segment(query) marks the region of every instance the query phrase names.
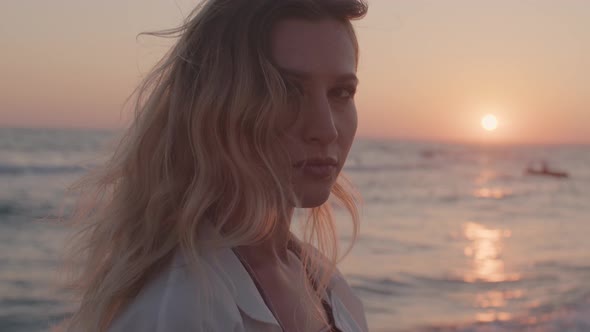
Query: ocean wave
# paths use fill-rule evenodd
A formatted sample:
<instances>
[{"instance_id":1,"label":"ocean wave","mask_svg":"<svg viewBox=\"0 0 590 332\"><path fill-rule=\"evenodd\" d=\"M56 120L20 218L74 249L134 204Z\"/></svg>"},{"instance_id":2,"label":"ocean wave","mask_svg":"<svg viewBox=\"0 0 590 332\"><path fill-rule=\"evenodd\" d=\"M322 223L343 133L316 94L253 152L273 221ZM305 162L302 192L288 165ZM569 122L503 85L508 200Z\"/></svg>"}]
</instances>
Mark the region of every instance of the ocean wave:
<instances>
[{"instance_id":1,"label":"ocean wave","mask_svg":"<svg viewBox=\"0 0 590 332\"><path fill-rule=\"evenodd\" d=\"M549 274L525 275L518 274L506 275L502 280L492 280L479 278L475 279L458 275L438 276L428 276L405 272L400 274L409 280L413 283L422 287L426 286L437 287L443 287L458 286L463 287L468 286L473 288L484 289L497 287L500 284L509 285L524 283L542 283L559 282L558 278Z\"/></svg>"},{"instance_id":2,"label":"ocean wave","mask_svg":"<svg viewBox=\"0 0 590 332\"><path fill-rule=\"evenodd\" d=\"M40 175L53 174L57 174L78 173L83 172L87 169L81 166L71 165L20 165L0 164L0 175L19 175L36 174Z\"/></svg>"},{"instance_id":3,"label":"ocean wave","mask_svg":"<svg viewBox=\"0 0 590 332\"><path fill-rule=\"evenodd\" d=\"M436 169L440 168L440 165L432 163L409 163L407 164L393 164L371 165L364 165L360 164L352 165L346 165L344 168L345 171L352 172L372 172L395 171L402 171L423 170L427 170Z\"/></svg>"},{"instance_id":4,"label":"ocean wave","mask_svg":"<svg viewBox=\"0 0 590 332\"><path fill-rule=\"evenodd\" d=\"M381 286L393 287L406 288L412 286L405 282L393 279L389 277L384 277L374 278L361 275L357 274L350 274L346 276L352 280L357 281L363 283L369 283Z\"/></svg>"},{"instance_id":5,"label":"ocean wave","mask_svg":"<svg viewBox=\"0 0 590 332\"><path fill-rule=\"evenodd\" d=\"M8 224L16 222L17 223L24 221L58 220L63 217L68 210L64 210L63 213L57 212L60 208L64 208L67 206L60 206L61 202L57 201L53 204L47 204L49 203L31 201L21 202L14 200L0 200L0 224Z\"/></svg>"},{"instance_id":6,"label":"ocean wave","mask_svg":"<svg viewBox=\"0 0 590 332\"><path fill-rule=\"evenodd\" d=\"M400 296L404 290L410 289L412 285L386 277L377 278L369 277L354 274L347 276L350 280L352 288L359 293L370 295L387 296L387 297L394 296Z\"/></svg>"},{"instance_id":7,"label":"ocean wave","mask_svg":"<svg viewBox=\"0 0 590 332\"><path fill-rule=\"evenodd\" d=\"M518 332L522 331L537 332L586 332L590 331L590 294L584 294L572 302L557 305L553 304L549 304L535 308L526 313L518 314L514 314L490 310L479 315L477 321L464 323L465 324L431 326L407 330L403 332Z\"/></svg>"},{"instance_id":8,"label":"ocean wave","mask_svg":"<svg viewBox=\"0 0 590 332\"><path fill-rule=\"evenodd\" d=\"M384 296L391 296L398 295L399 293L390 289L382 288L375 287L370 285L353 285L352 288L356 291L360 293L366 293L379 295Z\"/></svg>"},{"instance_id":9,"label":"ocean wave","mask_svg":"<svg viewBox=\"0 0 590 332\"><path fill-rule=\"evenodd\" d=\"M19 213L20 211L19 207L14 204L10 202L6 202L0 201L0 217L4 216L13 215Z\"/></svg>"},{"instance_id":10,"label":"ocean wave","mask_svg":"<svg viewBox=\"0 0 590 332\"><path fill-rule=\"evenodd\" d=\"M539 269L551 269L561 271L565 271L577 273L590 273L590 265L586 264L578 264L571 262L563 262L555 261L549 260L551 261L547 261L539 262L535 263L534 266Z\"/></svg>"}]
</instances>

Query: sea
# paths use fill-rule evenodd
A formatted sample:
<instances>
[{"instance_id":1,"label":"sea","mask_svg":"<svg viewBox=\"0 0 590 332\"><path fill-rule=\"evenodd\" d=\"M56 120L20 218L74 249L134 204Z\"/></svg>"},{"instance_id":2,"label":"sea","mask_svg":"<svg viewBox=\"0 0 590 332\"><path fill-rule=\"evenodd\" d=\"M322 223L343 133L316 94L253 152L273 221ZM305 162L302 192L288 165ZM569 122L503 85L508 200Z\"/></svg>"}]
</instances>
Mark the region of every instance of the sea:
<instances>
[{"instance_id":1,"label":"sea","mask_svg":"<svg viewBox=\"0 0 590 332\"><path fill-rule=\"evenodd\" d=\"M362 196L361 231L353 249L338 266L363 302L371 331L416 332L452 331L457 332L534 331L543 332L590 331L590 145L504 145L464 144L357 138L344 169ZM68 316L75 307L70 293L60 286L61 254L71 230L56 219L60 211L67 211L74 198L67 191L68 186L95 165L104 149L119 133L112 131L61 129L4 129L0 130L0 332L47 331L49 326ZM528 174L526 168L539 169L543 161L549 169L568 173L566 177ZM338 223L347 224L348 220L342 211L337 211ZM342 231L341 238L344 244L351 243L350 233Z\"/></svg>"}]
</instances>

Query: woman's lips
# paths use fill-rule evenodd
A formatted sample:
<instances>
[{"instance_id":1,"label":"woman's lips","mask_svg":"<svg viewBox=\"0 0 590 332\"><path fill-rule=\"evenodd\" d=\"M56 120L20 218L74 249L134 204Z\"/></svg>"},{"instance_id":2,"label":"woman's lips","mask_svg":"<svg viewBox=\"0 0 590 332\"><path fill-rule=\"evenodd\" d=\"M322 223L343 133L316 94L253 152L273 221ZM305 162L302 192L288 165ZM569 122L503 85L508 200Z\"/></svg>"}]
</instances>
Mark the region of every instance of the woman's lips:
<instances>
[{"instance_id":1,"label":"woman's lips","mask_svg":"<svg viewBox=\"0 0 590 332\"><path fill-rule=\"evenodd\" d=\"M305 175L317 178L327 178L332 176L336 169L336 166L332 165L306 165L301 168L303 172Z\"/></svg>"},{"instance_id":2,"label":"woman's lips","mask_svg":"<svg viewBox=\"0 0 590 332\"><path fill-rule=\"evenodd\" d=\"M307 176L319 179L331 178L334 174L337 168L338 162L333 158L320 158L308 159L300 161L294 164L294 167L302 170L303 174Z\"/></svg>"}]
</instances>

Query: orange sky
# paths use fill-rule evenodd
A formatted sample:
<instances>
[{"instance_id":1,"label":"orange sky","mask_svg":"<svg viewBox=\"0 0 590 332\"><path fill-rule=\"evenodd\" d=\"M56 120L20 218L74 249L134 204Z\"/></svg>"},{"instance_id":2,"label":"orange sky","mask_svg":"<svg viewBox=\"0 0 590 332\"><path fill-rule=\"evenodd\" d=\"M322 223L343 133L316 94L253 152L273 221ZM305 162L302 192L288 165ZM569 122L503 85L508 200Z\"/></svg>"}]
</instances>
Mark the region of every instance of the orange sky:
<instances>
[{"instance_id":1,"label":"orange sky","mask_svg":"<svg viewBox=\"0 0 590 332\"><path fill-rule=\"evenodd\" d=\"M361 61L358 75L361 80L357 101L359 112L359 135L463 141L558 143L590 143L590 1L510 0L479 1L461 0L371 0L368 17L356 24L361 44ZM139 32L175 26L196 2L187 0L143 0L82 2L74 0L5 0L0 3L0 39L2 46L0 71L0 126L69 127L114 127L122 125L121 105L141 77L166 49L166 42L146 38L135 40ZM495 132L485 132L478 123L486 113L494 113L501 122Z\"/></svg>"}]
</instances>

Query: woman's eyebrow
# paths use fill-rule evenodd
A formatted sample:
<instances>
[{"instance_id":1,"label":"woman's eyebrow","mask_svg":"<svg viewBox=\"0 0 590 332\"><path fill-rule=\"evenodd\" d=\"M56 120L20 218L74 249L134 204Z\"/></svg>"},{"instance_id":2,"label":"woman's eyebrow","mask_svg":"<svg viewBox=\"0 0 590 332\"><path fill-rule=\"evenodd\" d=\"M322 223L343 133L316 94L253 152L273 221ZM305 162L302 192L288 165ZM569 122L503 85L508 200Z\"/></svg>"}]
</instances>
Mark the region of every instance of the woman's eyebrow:
<instances>
[{"instance_id":1,"label":"woman's eyebrow","mask_svg":"<svg viewBox=\"0 0 590 332\"><path fill-rule=\"evenodd\" d=\"M279 71L283 77L304 81L308 81L312 79L312 74L308 72L295 69L284 68L280 67ZM359 80L354 73L343 73L345 74L340 74L335 77L337 81L351 81L358 85Z\"/></svg>"}]
</instances>

